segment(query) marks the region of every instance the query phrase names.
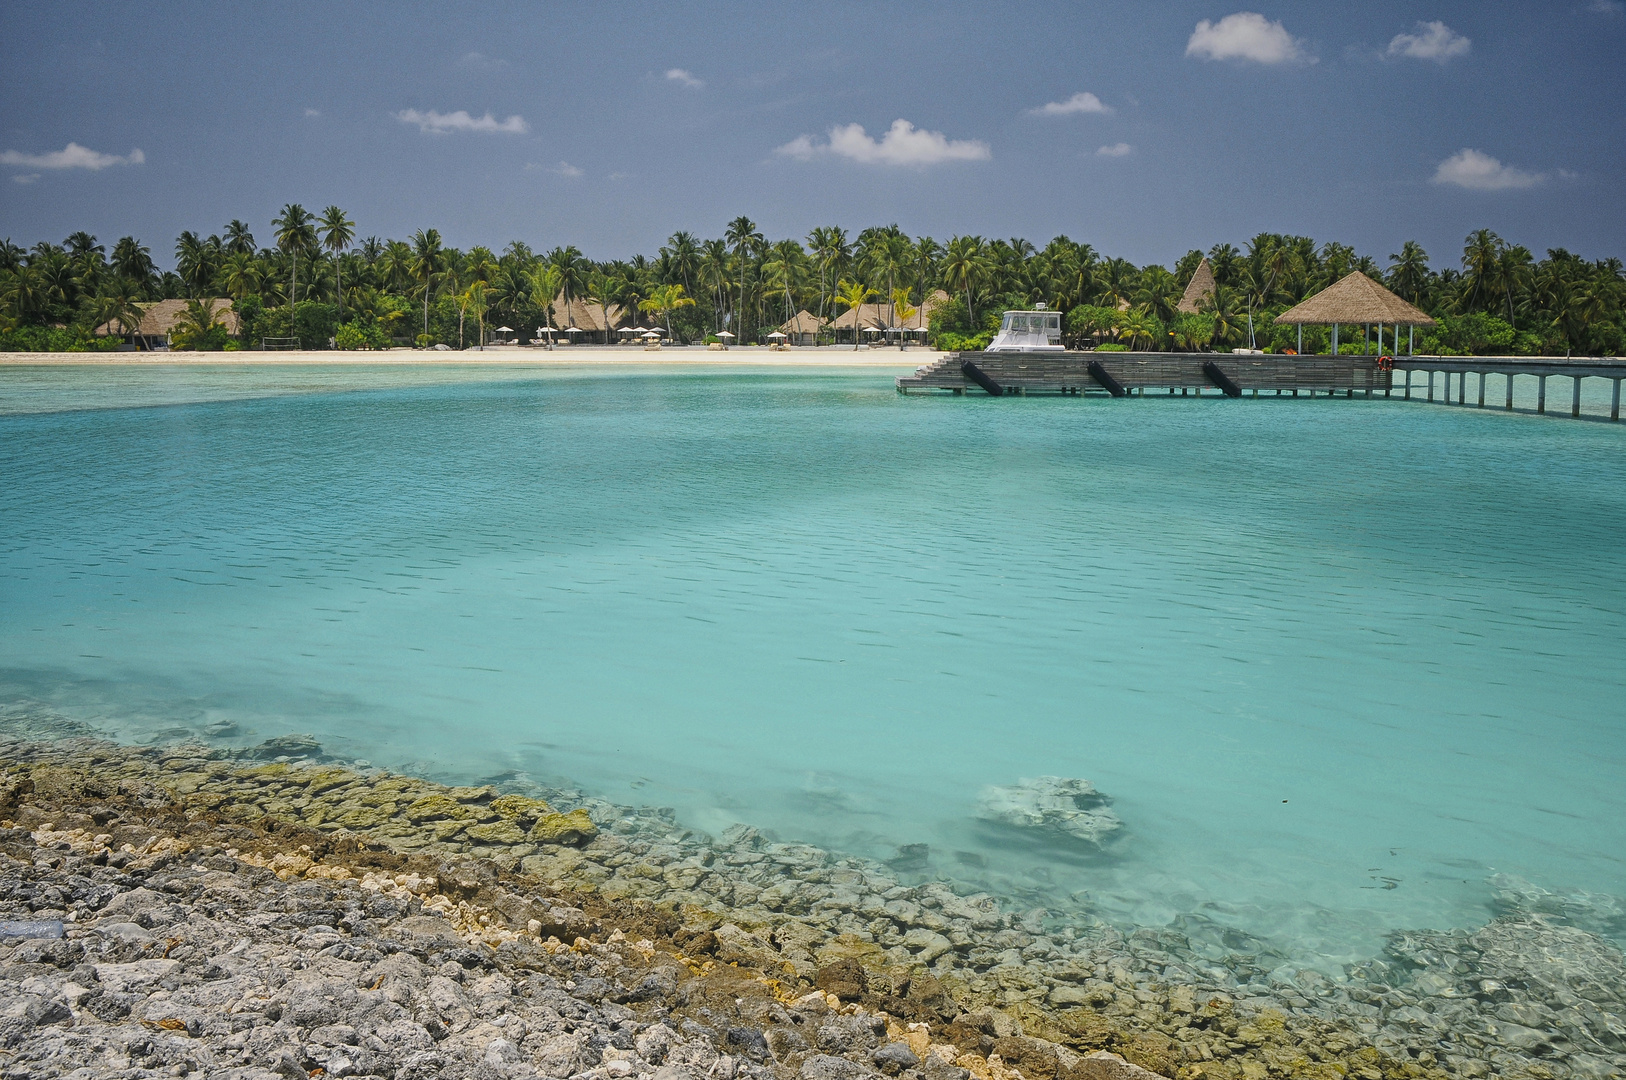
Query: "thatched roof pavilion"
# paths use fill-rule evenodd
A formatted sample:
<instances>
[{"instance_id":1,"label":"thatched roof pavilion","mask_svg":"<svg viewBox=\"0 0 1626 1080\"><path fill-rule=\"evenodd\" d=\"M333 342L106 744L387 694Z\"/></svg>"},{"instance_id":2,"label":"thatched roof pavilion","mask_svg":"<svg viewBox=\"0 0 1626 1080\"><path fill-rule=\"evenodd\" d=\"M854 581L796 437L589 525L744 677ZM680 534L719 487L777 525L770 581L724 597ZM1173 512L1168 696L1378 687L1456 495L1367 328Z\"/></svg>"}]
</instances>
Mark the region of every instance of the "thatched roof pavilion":
<instances>
[{"instance_id":1,"label":"thatched roof pavilion","mask_svg":"<svg viewBox=\"0 0 1626 1080\"><path fill-rule=\"evenodd\" d=\"M1209 262L1206 257L1201 259L1189 282L1177 307L1177 311L1184 313L1196 313L1204 299L1212 295L1216 287L1216 282Z\"/></svg>"},{"instance_id":2,"label":"thatched roof pavilion","mask_svg":"<svg viewBox=\"0 0 1626 1080\"><path fill-rule=\"evenodd\" d=\"M779 331L785 334L793 343L812 345L821 327L819 320L806 309L801 309L793 318L779 325Z\"/></svg>"},{"instance_id":3,"label":"thatched roof pavilion","mask_svg":"<svg viewBox=\"0 0 1626 1080\"><path fill-rule=\"evenodd\" d=\"M139 305L141 316L139 327L127 328L120 323L116 331L112 322L99 325L93 333L100 336L135 334L145 338L167 338L187 311L188 299L168 299ZM240 321L230 298L206 299L202 302L212 305L216 320L234 337L241 332Z\"/></svg>"},{"instance_id":4,"label":"thatched roof pavilion","mask_svg":"<svg viewBox=\"0 0 1626 1080\"><path fill-rule=\"evenodd\" d=\"M1275 318L1276 324L1299 325L1299 347L1302 352L1303 325L1307 324L1332 325L1331 345L1334 356L1338 354L1338 328L1340 324L1376 325L1378 329L1378 351L1383 351L1384 325L1393 326L1394 345L1398 353L1398 327L1410 327L1435 325L1435 320L1360 271L1353 271L1344 278Z\"/></svg>"},{"instance_id":5,"label":"thatched roof pavilion","mask_svg":"<svg viewBox=\"0 0 1626 1080\"><path fill-rule=\"evenodd\" d=\"M1417 326L1432 326L1436 321L1360 271L1354 271L1336 283L1276 317L1275 322L1282 324L1379 324Z\"/></svg>"}]
</instances>

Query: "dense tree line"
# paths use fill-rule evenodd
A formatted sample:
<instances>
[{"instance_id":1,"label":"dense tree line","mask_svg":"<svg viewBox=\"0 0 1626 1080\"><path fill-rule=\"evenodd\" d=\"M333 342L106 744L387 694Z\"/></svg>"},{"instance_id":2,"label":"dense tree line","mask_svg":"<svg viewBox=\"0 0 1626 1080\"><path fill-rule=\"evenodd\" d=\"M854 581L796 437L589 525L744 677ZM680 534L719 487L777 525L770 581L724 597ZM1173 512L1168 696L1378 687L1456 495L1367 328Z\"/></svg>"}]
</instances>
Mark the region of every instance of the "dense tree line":
<instances>
[{"instance_id":1,"label":"dense tree line","mask_svg":"<svg viewBox=\"0 0 1626 1080\"><path fill-rule=\"evenodd\" d=\"M739 216L712 240L677 231L654 256L595 262L570 245L539 253L517 240L500 250L449 248L432 228L403 239L358 238L354 222L337 206L315 215L291 203L273 220L268 243L259 243L248 225L235 219L218 234L182 233L173 246L174 270L160 271L147 245L125 236L108 249L84 231L27 249L0 241L0 348L95 348L94 327L134 328L142 303L168 298L194 299L178 337L194 347L256 347L265 338L298 338L307 347L380 347L397 344L468 346L484 340L491 325L563 328L580 320L581 305L617 305L645 324L660 323L678 340L696 341L725 330L751 342L804 308L823 323L859 303L880 303L897 323L939 288L953 299L933 309L931 336L939 346L964 349L986 341L1002 310L1044 304L1066 313L1067 340L1074 346L1199 349L1253 345L1277 350L1297 345L1297 328L1273 326L1272 317L1357 269L1366 272L1441 321L1418 341L1418 351L1445 353L1621 353L1626 288L1620 259L1588 261L1557 248L1540 258L1484 229L1467 236L1459 263L1436 270L1420 245L1409 241L1383 263L1342 244L1263 232L1240 249L1228 243L1189 252L1173 266L1136 265L1060 235L1040 249L1024 239L907 237L895 224L851 233L837 226L815 228L805 239L768 240L750 219ZM1218 286L1196 315L1176 311L1182 291L1206 254ZM230 297L243 325L239 340L228 339L208 301ZM1326 348L1327 329L1306 327L1305 350Z\"/></svg>"}]
</instances>

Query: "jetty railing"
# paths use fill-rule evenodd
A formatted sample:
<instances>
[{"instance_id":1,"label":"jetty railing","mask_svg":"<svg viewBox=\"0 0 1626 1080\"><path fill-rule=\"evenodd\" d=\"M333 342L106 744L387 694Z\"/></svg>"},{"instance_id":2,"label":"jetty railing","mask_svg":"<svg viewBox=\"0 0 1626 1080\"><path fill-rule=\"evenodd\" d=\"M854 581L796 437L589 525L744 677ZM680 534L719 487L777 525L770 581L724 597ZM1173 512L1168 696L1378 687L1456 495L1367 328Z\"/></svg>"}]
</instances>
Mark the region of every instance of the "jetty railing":
<instances>
[{"instance_id":1,"label":"jetty railing","mask_svg":"<svg viewBox=\"0 0 1626 1080\"><path fill-rule=\"evenodd\" d=\"M1406 400L1449 401L1452 375L1457 376L1458 405L1466 402L1468 376L1478 375L1477 403L1484 406L1487 375L1505 376L1507 408L1512 409L1513 377L1524 374L1538 379L1538 412L1546 412L1546 379L1556 376L1573 379L1571 416L1579 416L1581 379L1595 377L1613 380L1610 420L1619 421L1620 382L1626 377L1626 363L1619 358L1456 357L1397 356L1391 362L1372 355L1301 355L1200 353L1071 352L1046 354L966 352L948 354L895 381L900 393L931 389L959 394L996 384L1002 395L1102 393L1120 396L1223 394L1229 396L1399 396ZM1444 374L1444 395L1436 398L1436 378ZM1428 372L1427 385L1416 382L1414 373Z\"/></svg>"}]
</instances>

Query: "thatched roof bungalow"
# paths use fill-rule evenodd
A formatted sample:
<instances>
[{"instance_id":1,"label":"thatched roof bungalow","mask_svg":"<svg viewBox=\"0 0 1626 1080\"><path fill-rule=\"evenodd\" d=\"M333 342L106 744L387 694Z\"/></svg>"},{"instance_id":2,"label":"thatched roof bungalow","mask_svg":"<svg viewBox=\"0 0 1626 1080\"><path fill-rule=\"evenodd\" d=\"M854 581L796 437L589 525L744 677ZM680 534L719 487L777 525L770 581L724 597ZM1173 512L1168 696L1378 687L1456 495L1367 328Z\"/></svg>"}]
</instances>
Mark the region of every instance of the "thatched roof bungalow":
<instances>
[{"instance_id":1,"label":"thatched roof bungalow","mask_svg":"<svg viewBox=\"0 0 1626 1080\"><path fill-rule=\"evenodd\" d=\"M612 303L606 306L580 296L571 297L567 306L565 294L561 291L552 306L557 329L563 330L572 325L585 333L585 338L581 335L566 335L566 339L591 340L608 343L615 339L614 331L626 321L627 313L620 305Z\"/></svg>"},{"instance_id":2,"label":"thatched roof bungalow","mask_svg":"<svg viewBox=\"0 0 1626 1080\"><path fill-rule=\"evenodd\" d=\"M816 343L816 337L822 325L817 318L805 309L801 309L795 317L781 324L778 329L787 336L789 345L810 346Z\"/></svg>"},{"instance_id":3,"label":"thatched roof bungalow","mask_svg":"<svg viewBox=\"0 0 1626 1080\"><path fill-rule=\"evenodd\" d=\"M891 321L893 314L892 306L889 302L867 303L843 312L829 324L839 333L846 330L847 341L852 341L855 328L858 332L871 327L882 330L893 328ZM950 299L945 291L938 289L929 294L911 317L898 320L896 327L909 330L920 330L928 327L932 312Z\"/></svg>"},{"instance_id":4,"label":"thatched roof bungalow","mask_svg":"<svg viewBox=\"0 0 1626 1080\"><path fill-rule=\"evenodd\" d=\"M133 336L141 339L138 343L148 347L167 346L174 327L185 316L189 301L184 299L167 299L140 305L141 317L139 326L132 330L115 321L99 325L94 332L98 336ZM217 298L203 301L212 305L217 320L233 337L241 333L241 323L230 298Z\"/></svg>"}]
</instances>

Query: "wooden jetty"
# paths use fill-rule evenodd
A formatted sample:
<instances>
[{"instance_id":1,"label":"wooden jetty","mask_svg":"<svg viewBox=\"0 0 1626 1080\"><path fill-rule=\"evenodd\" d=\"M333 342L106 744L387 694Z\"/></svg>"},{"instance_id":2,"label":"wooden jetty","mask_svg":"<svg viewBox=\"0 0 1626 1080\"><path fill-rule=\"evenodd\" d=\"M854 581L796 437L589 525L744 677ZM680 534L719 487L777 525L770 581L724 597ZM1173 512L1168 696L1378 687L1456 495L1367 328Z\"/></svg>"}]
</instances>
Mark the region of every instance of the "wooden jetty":
<instances>
[{"instance_id":1,"label":"wooden jetty","mask_svg":"<svg viewBox=\"0 0 1626 1080\"><path fill-rule=\"evenodd\" d=\"M1447 403L1454 374L1459 404L1466 403L1468 376L1478 375L1477 404L1483 408L1487 375L1505 376L1507 408L1512 408L1512 377L1527 374L1539 380L1538 412L1546 412L1546 379L1557 376L1573 379L1572 415L1579 416L1581 378L1598 377L1614 381L1610 419L1619 421L1620 382L1626 375L1626 363L1619 358L1451 357L1395 356L1391 370L1382 370L1377 356L1356 354L1318 355L1122 352L1003 353L950 353L895 381L900 393L931 389L963 395L969 388L996 396L1040 394L1133 396L1168 395L1391 397ZM1436 376L1444 374L1443 393L1436 397ZM1428 372L1427 384L1413 381L1421 372Z\"/></svg>"}]
</instances>

